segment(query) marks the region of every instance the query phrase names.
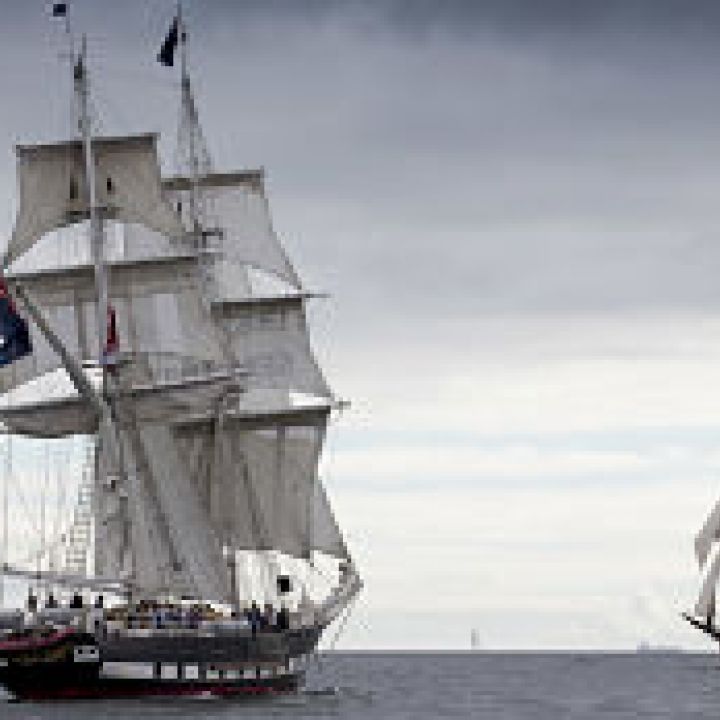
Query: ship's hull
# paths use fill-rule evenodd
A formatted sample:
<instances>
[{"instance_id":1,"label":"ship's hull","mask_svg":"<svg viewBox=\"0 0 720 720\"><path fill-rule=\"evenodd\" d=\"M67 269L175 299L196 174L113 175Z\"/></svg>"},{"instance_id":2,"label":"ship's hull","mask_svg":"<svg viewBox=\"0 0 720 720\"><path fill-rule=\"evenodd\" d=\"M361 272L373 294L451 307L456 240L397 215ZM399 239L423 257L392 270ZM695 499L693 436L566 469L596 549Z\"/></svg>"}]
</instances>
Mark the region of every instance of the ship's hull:
<instances>
[{"instance_id":1,"label":"ship's hull","mask_svg":"<svg viewBox=\"0 0 720 720\"><path fill-rule=\"evenodd\" d=\"M202 697L247 698L285 694L297 691L302 678L301 674L295 673L277 677L229 680L176 680L104 677L100 673L93 676L59 672L55 670L43 673L26 673L5 680L5 686L15 700L25 702L38 702L113 699L138 699L156 697Z\"/></svg>"},{"instance_id":2,"label":"ship's hull","mask_svg":"<svg viewBox=\"0 0 720 720\"><path fill-rule=\"evenodd\" d=\"M313 630L245 637L239 636L206 637L144 638L128 644L122 640L99 642L92 636L70 632L59 632L39 640L20 639L0 644L0 684L18 701L55 701L206 696L239 698L277 695L296 691L303 678L302 658L314 649L319 633Z\"/></svg>"}]
</instances>

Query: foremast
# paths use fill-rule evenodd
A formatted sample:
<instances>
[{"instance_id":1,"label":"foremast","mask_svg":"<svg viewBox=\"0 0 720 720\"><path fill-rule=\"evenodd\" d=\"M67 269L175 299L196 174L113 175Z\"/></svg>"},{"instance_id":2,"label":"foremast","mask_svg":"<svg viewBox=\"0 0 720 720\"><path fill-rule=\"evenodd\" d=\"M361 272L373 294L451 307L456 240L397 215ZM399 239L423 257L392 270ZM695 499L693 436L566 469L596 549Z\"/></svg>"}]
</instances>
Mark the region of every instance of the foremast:
<instances>
[{"instance_id":1,"label":"foremast","mask_svg":"<svg viewBox=\"0 0 720 720\"><path fill-rule=\"evenodd\" d=\"M208 512L221 533L231 567L237 566L238 554L251 550L260 553L268 577L283 575L287 557L302 560L312 569L315 550L340 560L340 581L326 598L320 613L327 623L352 600L362 584L355 569L317 471L331 411L341 405L333 395L312 353L305 316L305 302L310 299L272 227L262 171L223 174L212 171L212 163L198 114L188 66L188 28L179 2L175 19L180 53L180 115L177 153L182 160L177 177L165 182L166 192L176 207L189 209L184 218L186 228L195 238L205 281L206 300L212 305L212 317L229 347L232 360L249 371L245 392L231 403L221 406L210 428L199 418L184 425L181 436L195 448L204 446L213 459L214 490L207 499ZM295 333L292 339L283 338L281 348L272 337L272 323L258 332L257 324L274 316ZM251 279L254 272L280 281L281 293L257 292ZM285 374L262 367L262 356L276 365L288 357L287 344L293 355ZM237 506L238 487L243 490L240 509L228 519L226 505ZM244 209L245 228L232 215L240 208ZM256 235L248 243L247 224ZM292 398L299 393L305 393L305 402ZM231 493L224 489L230 477ZM296 503L291 514L285 506ZM287 530L294 520L294 531Z\"/></svg>"}]
</instances>

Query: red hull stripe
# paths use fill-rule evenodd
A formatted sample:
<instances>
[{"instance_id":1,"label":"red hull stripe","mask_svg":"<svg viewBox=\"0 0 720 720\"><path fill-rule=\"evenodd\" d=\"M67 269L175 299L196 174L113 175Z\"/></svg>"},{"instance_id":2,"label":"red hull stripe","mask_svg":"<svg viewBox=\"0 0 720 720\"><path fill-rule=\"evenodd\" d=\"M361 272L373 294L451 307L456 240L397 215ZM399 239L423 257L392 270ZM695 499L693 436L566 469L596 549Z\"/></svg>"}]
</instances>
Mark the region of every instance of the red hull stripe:
<instances>
[{"instance_id":1,"label":"red hull stripe","mask_svg":"<svg viewBox=\"0 0 720 720\"><path fill-rule=\"evenodd\" d=\"M71 629L58 632L45 638L24 638L0 642L0 651L11 651L37 649L51 646L63 640L76 634L75 629Z\"/></svg>"},{"instance_id":2,"label":"red hull stripe","mask_svg":"<svg viewBox=\"0 0 720 720\"><path fill-rule=\"evenodd\" d=\"M18 699L33 701L94 699L128 699L154 696L177 697L202 696L207 695L222 697L252 696L276 694L285 694L296 691L294 686L280 687L258 685L254 686L231 686L219 684L215 685L201 685L173 686L151 685L143 687L103 686L94 687L82 686L68 686L61 688L45 690L41 688L24 690L18 693Z\"/></svg>"}]
</instances>

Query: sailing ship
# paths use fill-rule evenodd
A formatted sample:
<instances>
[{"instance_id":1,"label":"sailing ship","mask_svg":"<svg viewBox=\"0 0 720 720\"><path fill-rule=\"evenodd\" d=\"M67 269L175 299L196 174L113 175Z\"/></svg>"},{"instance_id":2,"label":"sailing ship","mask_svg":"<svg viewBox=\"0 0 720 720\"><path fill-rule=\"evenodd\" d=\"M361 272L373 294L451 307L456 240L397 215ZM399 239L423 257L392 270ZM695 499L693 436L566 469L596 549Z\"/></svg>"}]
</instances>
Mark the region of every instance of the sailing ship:
<instances>
[{"instance_id":1,"label":"sailing ship","mask_svg":"<svg viewBox=\"0 0 720 720\"><path fill-rule=\"evenodd\" d=\"M682 617L693 626L714 640L720 642L720 626L716 623L717 607L716 597L718 581L720 577L720 546L718 542L720 538L720 503L717 503L710 513L695 539L695 552L699 567L704 576L699 595L692 611L683 613Z\"/></svg>"},{"instance_id":2,"label":"sailing ship","mask_svg":"<svg viewBox=\"0 0 720 720\"><path fill-rule=\"evenodd\" d=\"M3 562L2 573L28 583L27 608L3 612L0 621L0 682L19 700L127 697L154 695L257 695L297 690L324 630L349 610L362 585L319 476L318 466L329 421L342 404L330 390L310 346L305 308L310 298L272 227L262 170L214 171L200 123L186 58L188 31L179 6L158 58L164 66L180 66L180 174L161 176L157 134L101 137L93 130L87 44L71 45L77 135L63 142L17 146L19 196L17 218L4 258L0 298L0 418L8 438L35 438L48 443L68 438L85 438L88 460L78 484L78 500L59 539L45 542L30 564ZM67 4L55 3L56 15L66 16Z\"/></svg>"}]
</instances>

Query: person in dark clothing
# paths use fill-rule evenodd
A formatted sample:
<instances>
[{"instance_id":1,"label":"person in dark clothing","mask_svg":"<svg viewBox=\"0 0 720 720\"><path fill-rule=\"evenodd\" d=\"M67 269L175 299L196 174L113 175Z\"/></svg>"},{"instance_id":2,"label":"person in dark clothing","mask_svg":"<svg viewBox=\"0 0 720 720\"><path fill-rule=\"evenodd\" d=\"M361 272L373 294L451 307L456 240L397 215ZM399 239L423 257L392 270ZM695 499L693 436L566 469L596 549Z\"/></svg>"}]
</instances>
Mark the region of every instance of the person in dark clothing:
<instances>
[{"instance_id":1,"label":"person in dark clothing","mask_svg":"<svg viewBox=\"0 0 720 720\"><path fill-rule=\"evenodd\" d=\"M250 610L248 614L248 621L250 622L253 638L257 632L260 627L261 619L261 613L260 609L253 600Z\"/></svg>"},{"instance_id":2,"label":"person in dark clothing","mask_svg":"<svg viewBox=\"0 0 720 720\"><path fill-rule=\"evenodd\" d=\"M261 616L261 629L265 630L273 627L275 622L275 612L273 607L271 603L266 603L264 607L264 611Z\"/></svg>"},{"instance_id":3,"label":"person in dark clothing","mask_svg":"<svg viewBox=\"0 0 720 720\"><path fill-rule=\"evenodd\" d=\"M289 614L287 609L283 605L278 611L276 615L276 621L275 626L278 631L284 631L289 629Z\"/></svg>"}]
</instances>

